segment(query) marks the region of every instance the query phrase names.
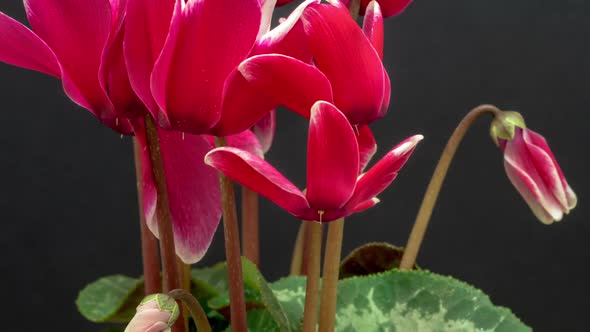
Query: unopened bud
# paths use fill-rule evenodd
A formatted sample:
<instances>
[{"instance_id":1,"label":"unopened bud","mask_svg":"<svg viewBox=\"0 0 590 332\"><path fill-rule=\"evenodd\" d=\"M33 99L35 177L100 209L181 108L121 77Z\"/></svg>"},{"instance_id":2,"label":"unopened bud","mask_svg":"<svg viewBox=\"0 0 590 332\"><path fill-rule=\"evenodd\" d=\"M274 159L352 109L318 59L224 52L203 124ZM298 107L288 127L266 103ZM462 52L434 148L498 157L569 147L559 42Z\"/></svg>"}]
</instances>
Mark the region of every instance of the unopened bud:
<instances>
[{"instance_id":1,"label":"unopened bud","mask_svg":"<svg viewBox=\"0 0 590 332\"><path fill-rule=\"evenodd\" d=\"M169 332L171 327L175 322L179 315L179 308L175 300L166 294L152 294L143 299L136 310L136 314L125 329L125 332Z\"/></svg>"}]
</instances>

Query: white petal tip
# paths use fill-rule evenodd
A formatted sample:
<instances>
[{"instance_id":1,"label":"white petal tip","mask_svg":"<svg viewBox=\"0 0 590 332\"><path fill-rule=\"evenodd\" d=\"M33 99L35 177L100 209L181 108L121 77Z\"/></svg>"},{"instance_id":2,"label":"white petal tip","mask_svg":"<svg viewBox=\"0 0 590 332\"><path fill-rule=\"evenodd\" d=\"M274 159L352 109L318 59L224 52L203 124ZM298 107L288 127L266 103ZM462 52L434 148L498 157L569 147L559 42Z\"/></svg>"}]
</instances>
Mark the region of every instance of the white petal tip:
<instances>
[{"instance_id":1,"label":"white petal tip","mask_svg":"<svg viewBox=\"0 0 590 332\"><path fill-rule=\"evenodd\" d=\"M413 149L420 141L424 139L423 135L418 134L411 137L407 139L401 144L393 150L392 151L395 155L400 156L401 156L407 153Z\"/></svg>"}]
</instances>

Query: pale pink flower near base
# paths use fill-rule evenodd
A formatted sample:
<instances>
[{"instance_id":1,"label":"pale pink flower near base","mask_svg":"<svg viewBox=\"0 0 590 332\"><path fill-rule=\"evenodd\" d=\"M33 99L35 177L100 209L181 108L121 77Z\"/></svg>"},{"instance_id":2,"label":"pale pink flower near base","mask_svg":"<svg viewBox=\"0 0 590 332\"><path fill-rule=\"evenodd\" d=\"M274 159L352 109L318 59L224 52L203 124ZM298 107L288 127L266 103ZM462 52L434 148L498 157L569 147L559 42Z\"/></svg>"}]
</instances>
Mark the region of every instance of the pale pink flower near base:
<instances>
[{"instance_id":1,"label":"pale pink flower near base","mask_svg":"<svg viewBox=\"0 0 590 332\"><path fill-rule=\"evenodd\" d=\"M179 308L174 299L167 295L163 294L153 294L144 299L137 308L136 313L126 328L124 332L169 332L171 327L175 322L179 315Z\"/></svg>"}]
</instances>

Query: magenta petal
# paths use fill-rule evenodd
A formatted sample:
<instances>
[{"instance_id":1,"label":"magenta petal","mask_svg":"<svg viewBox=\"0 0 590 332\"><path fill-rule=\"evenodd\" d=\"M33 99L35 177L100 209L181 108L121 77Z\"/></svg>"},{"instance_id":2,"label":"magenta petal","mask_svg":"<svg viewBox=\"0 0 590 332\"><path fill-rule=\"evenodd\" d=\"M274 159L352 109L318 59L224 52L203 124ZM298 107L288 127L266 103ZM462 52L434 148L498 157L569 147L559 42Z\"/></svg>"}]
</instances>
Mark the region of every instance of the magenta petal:
<instances>
[{"instance_id":1,"label":"magenta petal","mask_svg":"<svg viewBox=\"0 0 590 332\"><path fill-rule=\"evenodd\" d=\"M111 6L109 0L24 0L25 7L29 21L33 30L53 51L62 67L62 78L65 91L72 100L96 114L99 119L109 121L116 116L112 112L112 106L99 83L98 76L102 52L112 27L112 19Z\"/></svg>"},{"instance_id":2,"label":"magenta petal","mask_svg":"<svg viewBox=\"0 0 590 332\"><path fill-rule=\"evenodd\" d=\"M115 113L120 116L126 118L134 118L143 115L147 110L142 102L137 96L130 84L127 69L123 52L123 45L125 30L123 26L119 26L105 48L101 63L99 80L101 85L111 101L115 109Z\"/></svg>"},{"instance_id":3,"label":"magenta petal","mask_svg":"<svg viewBox=\"0 0 590 332\"><path fill-rule=\"evenodd\" d=\"M562 216L561 211L557 210L552 214L549 213L541 203L542 198L542 194L539 188L528 174L514 165L507 162L504 163L506 174L507 172L508 177L517 190L521 195L536 217L544 224L552 224L557 216L560 220Z\"/></svg>"},{"instance_id":4,"label":"magenta petal","mask_svg":"<svg viewBox=\"0 0 590 332\"><path fill-rule=\"evenodd\" d=\"M306 196L311 207L316 210L329 210L341 208L351 196L356 184L356 179L359 173L359 147L352 127L344 115L332 104L319 100L312 108L310 122L308 143L307 166L307 189Z\"/></svg>"},{"instance_id":5,"label":"magenta petal","mask_svg":"<svg viewBox=\"0 0 590 332\"><path fill-rule=\"evenodd\" d=\"M255 134L249 130L233 135L227 136L225 137L226 141L226 146L231 147L237 148L258 156L264 159L264 155L261 144ZM216 146L215 136L207 135L202 135L212 146Z\"/></svg>"},{"instance_id":6,"label":"magenta petal","mask_svg":"<svg viewBox=\"0 0 590 332\"><path fill-rule=\"evenodd\" d=\"M224 83L229 74L251 51L260 26L261 10L259 0L226 0L222 1L208 0L203 1L193 0L178 0L174 11L169 34L160 57L156 62L151 80L152 92L156 101L168 119L172 128L200 135L213 127L220 117Z\"/></svg>"},{"instance_id":7,"label":"magenta petal","mask_svg":"<svg viewBox=\"0 0 590 332\"><path fill-rule=\"evenodd\" d=\"M310 208L303 193L274 168L260 157L239 149L230 147L224 147L222 148L217 148L208 153L205 158L205 163L211 166L240 184L266 197L282 208L295 215L300 215Z\"/></svg>"},{"instance_id":8,"label":"magenta petal","mask_svg":"<svg viewBox=\"0 0 590 332\"><path fill-rule=\"evenodd\" d=\"M365 34L379 55L382 60L383 58L384 30L383 20L383 16L381 12L381 8L376 0L372 0L367 7L363 23L363 30Z\"/></svg>"},{"instance_id":9,"label":"magenta petal","mask_svg":"<svg viewBox=\"0 0 590 332\"><path fill-rule=\"evenodd\" d=\"M353 213L358 213L373 207L381 201L378 198L374 197L374 198L364 201L356 205L352 210Z\"/></svg>"},{"instance_id":10,"label":"magenta petal","mask_svg":"<svg viewBox=\"0 0 590 332\"><path fill-rule=\"evenodd\" d=\"M352 124L367 124L378 118L383 102L384 84L383 67L379 56L363 32L347 11L329 4L310 5L305 11L302 17L315 63L320 70L327 76L332 85L335 105L345 114Z\"/></svg>"},{"instance_id":11,"label":"magenta petal","mask_svg":"<svg viewBox=\"0 0 590 332\"><path fill-rule=\"evenodd\" d=\"M332 92L330 82L317 68L294 58L277 54L253 56L244 61L229 77L225 88L223 110L221 117L212 132L218 136L224 136L240 132L249 128L266 113L282 104L305 117L309 118L311 106L318 100L332 101Z\"/></svg>"},{"instance_id":12,"label":"magenta petal","mask_svg":"<svg viewBox=\"0 0 590 332\"><path fill-rule=\"evenodd\" d=\"M309 47L301 19L300 18L306 7L313 3L319 3L319 0L307 0L301 4L290 14L288 18L283 21L276 27L259 38L251 54L252 55L266 54L275 53L287 55L307 63L310 62L312 55Z\"/></svg>"},{"instance_id":13,"label":"magenta petal","mask_svg":"<svg viewBox=\"0 0 590 332\"><path fill-rule=\"evenodd\" d=\"M244 150L261 158L264 158L264 153L261 145L256 135L250 130L247 130L239 134L231 135L226 137L228 147L234 147L239 149Z\"/></svg>"},{"instance_id":14,"label":"magenta petal","mask_svg":"<svg viewBox=\"0 0 590 332\"><path fill-rule=\"evenodd\" d=\"M221 217L221 199L217 172L203 163L204 155L211 150L212 145L203 137L158 129L167 186L170 210L172 218L176 252L185 263L194 263L200 260L207 251ZM155 211L157 197L148 150L145 139L145 130L141 124L135 124L136 135L143 149L142 159L143 179L143 193L144 209L148 225L154 234L158 236L157 220Z\"/></svg>"},{"instance_id":15,"label":"magenta petal","mask_svg":"<svg viewBox=\"0 0 590 332\"><path fill-rule=\"evenodd\" d=\"M351 198L346 205L346 209L354 209L360 204L375 197L389 186L395 178L400 170L414 151L417 144L423 139L423 135L414 135L404 140L390 151L366 173L359 178L354 192Z\"/></svg>"},{"instance_id":16,"label":"magenta petal","mask_svg":"<svg viewBox=\"0 0 590 332\"><path fill-rule=\"evenodd\" d=\"M366 167L376 152L377 150L377 145L371 130L367 124L362 126L358 127L357 139L359 147L359 171L363 172Z\"/></svg>"},{"instance_id":17,"label":"magenta petal","mask_svg":"<svg viewBox=\"0 0 590 332\"><path fill-rule=\"evenodd\" d=\"M528 149L521 131L517 131L517 133L512 140L507 141L504 152L505 169L511 181L533 211L536 216L544 223L551 223L553 220L560 221L563 215L563 207L548 188L540 175ZM551 216L551 220L547 218L547 215ZM546 212L541 211L542 209Z\"/></svg>"},{"instance_id":18,"label":"magenta petal","mask_svg":"<svg viewBox=\"0 0 590 332\"><path fill-rule=\"evenodd\" d=\"M150 79L153 67L161 51L167 36L174 7L175 0L128 0L125 24L124 51L131 85L138 96L147 107L154 117L158 116L159 108L151 93L150 83Z\"/></svg>"},{"instance_id":19,"label":"magenta petal","mask_svg":"<svg viewBox=\"0 0 590 332\"><path fill-rule=\"evenodd\" d=\"M553 154L544 137L529 129L523 129L523 138L526 143L532 158L540 174L548 188L559 201L566 212L574 208L578 199L569 186L562 171Z\"/></svg>"},{"instance_id":20,"label":"magenta petal","mask_svg":"<svg viewBox=\"0 0 590 332\"><path fill-rule=\"evenodd\" d=\"M276 112L277 111L273 110L265 115L252 126L251 130L256 136L258 140L261 145L263 153L266 154L269 150L272 144L275 132L276 124Z\"/></svg>"},{"instance_id":21,"label":"magenta petal","mask_svg":"<svg viewBox=\"0 0 590 332\"><path fill-rule=\"evenodd\" d=\"M52 50L35 34L22 24L1 12L0 13L0 61L16 66L45 73L55 77L61 77L61 71L60 66Z\"/></svg>"}]
</instances>

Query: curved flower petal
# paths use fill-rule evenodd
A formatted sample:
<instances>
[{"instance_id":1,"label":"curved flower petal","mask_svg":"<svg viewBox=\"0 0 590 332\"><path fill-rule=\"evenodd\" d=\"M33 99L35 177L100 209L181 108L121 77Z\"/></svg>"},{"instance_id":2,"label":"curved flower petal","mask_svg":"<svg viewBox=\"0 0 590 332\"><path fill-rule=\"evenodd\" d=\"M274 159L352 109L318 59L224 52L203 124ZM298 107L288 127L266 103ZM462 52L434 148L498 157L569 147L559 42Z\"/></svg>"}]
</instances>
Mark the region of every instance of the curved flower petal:
<instances>
[{"instance_id":1,"label":"curved flower petal","mask_svg":"<svg viewBox=\"0 0 590 332\"><path fill-rule=\"evenodd\" d=\"M209 247L221 217L221 198L217 173L202 162L205 154L211 150L212 146L204 137L159 129L158 131L168 193L170 212L171 210L176 252L185 263L195 263L203 257ZM156 208L157 195L151 167L148 148L145 139L145 130L142 124L134 123L137 137L143 148L142 162L143 176L143 191L144 209L148 226L153 233L158 237L157 217L155 212Z\"/></svg>"},{"instance_id":2,"label":"curved flower petal","mask_svg":"<svg viewBox=\"0 0 590 332\"><path fill-rule=\"evenodd\" d=\"M411 0L378 0L382 8L383 15L385 18L397 15L404 11L408 5L413 1ZM361 0L360 15L365 15L365 8L368 12L368 8L371 0Z\"/></svg>"},{"instance_id":3,"label":"curved flower petal","mask_svg":"<svg viewBox=\"0 0 590 332\"><path fill-rule=\"evenodd\" d=\"M355 190L345 209L355 209L358 205L375 197L389 186L395 178L414 150L417 144L423 139L423 135L414 135L404 140L390 151L366 173L359 178Z\"/></svg>"},{"instance_id":4,"label":"curved flower petal","mask_svg":"<svg viewBox=\"0 0 590 332\"><path fill-rule=\"evenodd\" d=\"M377 118L379 119L384 117L387 113L389 107L391 95L391 84L389 76L384 67L383 70L384 87L383 94L383 101Z\"/></svg>"},{"instance_id":5,"label":"curved flower petal","mask_svg":"<svg viewBox=\"0 0 590 332\"><path fill-rule=\"evenodd\" d=\"M304 31L303 24L300 18L306 7L313 3L319 3L319 0L307 0L301 4L290 14L288 18L283 21L275 28L260 37L250 55L268 54L275 53L287 55L300 60L304 62L309 63L312 57L311 50L308 45L307 38Z\"/></svg>"},{"instance_id":6,"label":"curved flower petal","mask_svg":"<svg viewBox=\"0 0 590 332\"><path fill-rule=\"evenodd\" d=\"M227 146L237 148L243 150L260 157L264 159L264 153L261 145L256 135L250 130L245 131L234 135L227 136L225 137ZM207 139L211 146L215 146L215 137L210 135L202 135Z\"/></svg>"},{"instance_id":7,"label":"curved flower petal","mask_svg":"<svg viewBox=\"0 0 590 332\"><path fill-rule=\"evenodd\" d=\"M327 210L338 209L344 205L351 196L356 184L356 179L359 173L359 147L352 127L344 115L332 104L319 100L312 108L310 122L308 143L307 166L307 188L306 197L311 207L316 210Z\"/></svg>"},{"instance_id":8,"label":"curved flower petal","mask_svg":"<svg viewBox=\"0 0 590 332\"><path fill-rule=\"evenodd\" d=\"M319 100L332 101L332 92L330 82L317 68L294 58L277 54L269 55L260 55L249 58L240 64L238 68L230 75L226 84L221 118L211 132L218 136L224 136L243 131L249 128L266 113L280 105L283 105L309 119L310 110L313 104Z\"/></svg>"},{"instance_id":9,"label":"curved flower petal","mask_svg":"<svg viewBox=\"0 0 590 332\"><path fill-rule=\"evenodd\" d=\"M515 165L505 162L504 165L506 173L511 182L523 198L535 216L544 224L550 224L557 220L557 221L561 220L563 214L560 209L556 209L550 214L541 203L542 198L542 194L539 188L530 176L521 169L515 167Z\"/></svg>"},{"instance_id":10,"label":"curved flower petal","mask_svg":"<svg viewBox=\"0 0 590 332\"><path fill-rule=\"evenodd\" d=\"M380 6L376 0L372 0L367 7L366 12L363 23L363 30L365 34L379 55L382 60L383 58L384 30L383 17Z\"/></svg>"},{"instance_id":11,"label":"curved flower petal","mask_svg":"<svg viewBox=\"0 0 590 332\"><path fill-rule=\"evenodd\" d=\"M104 50L101 63L99 79L101 86L111 101L117 114L125 118L134 118L143 115L147 110L130 85L128 73L123 51L123 46L125 31L124 25L120 24L115 30L109 40Z\"/></svg>"},{"instance_id":12,"label":"curved flower petal","mask_svg":"<svg viewBox=\"0 0 590 332\"><path fill-rule=\"evenodd\" d=\"M311 4L305 11L302 17L315 63L320 70L327 76L332 85L335 105L345 114L352 124L367 124L378 118L383 102L384 85L383 66L379 56L367 38L348 12L330 4Z\"/></svg>"},{"instance_id":13,"label":"curved flower petal","mask_svg":"<svg viewBox=\"0 0 590 332\"><path fill-rule=\"evenodd\" d=\"M65 91L72 100L91 111L102 121L110 121L117 117L113 112L111 103L99 83L98 76L102 52L112 27L112 15L110 2L106 0L89 0L85 1L71 0L24 0L25 7L29 21L33 30L53 51L62 67L62 78Z\"/></svg>"},{"instance_id":14,"label":"curved flower petal","mask_svg":"<svg viewBox=\"0 0 590 332\"><path fill-rule=\"evenodd\" d=\"M154 67L151 80L151 89L156 101L168 119L171 128L196 134L201 134L213 127L220 117L224 83L230 73L251 51L260 26L261 12L259 0L227 0L223 1L177 0L168 37L161 54Z\"/></svg>"},{"instance_id":15,"label":"curved flower petal","mask_svg":"<svg viewBox=\"0 0 590 332\"><path fill-rule=\"evenodd\" d=\"M362 126L358 127L357 139L359 147L359 172L363 172L366 167L376 152L377 150L377 145L371 130L367 124Z\"/></svg>"},{"instance_id":16,"label":"curved flower petal","mask_svg":"<svg viewBox=\"0 0 590 332\"><path fill-rule=\"evenodd\" d=\"M152 115L157 118L159 110L158 106L152 95L150 85L150 78L154 64L160 54L168 33L174 7L175 0L128 0L125 23L124 52L131 86L137 95L148 108Z\"/></svg>"},{"instance_id":17,"label":"curved flower petal","mask_svg":"<svg viewBox=\"0 0 590 332\"><path fill-rule=\"evenodd\" d=\"M275 132L276 126L276 112L277 111L273 110L265 115L252 126L251 130L256 136L261 146L263 153L266 154L269 150L272 144Z\"/></svg>"},{"instance_id":18,"label":"curved flower petal","mask_svg":"<svg viewBox=\"0 0 590 332\"><path fill-rule=\"evenodd\" d=\"M532 159L522 136L517 133L512 140L507 141L504 151L504 164L508 177L533 211L533 212L542 222L547 224L553 222L553 220L560 221L563 216L563 208L547 187L540 175ZM547 218L548 214L552 219ZM544 214L541 209L545 210Z\"/></svg>"},{"instance_id":19,"label":"curved flower petal","mask_svg":"<svg viewBox=\"0 0 590 332\"><path fill-rule=\"evenodd\" d=\"M303 193L273 167L261 158L245 151L235 148L229 147L215 148L205 156L205 163L213 167L233 180L267 198L292 214L299 215L310 208Z\"/></svg>"},{"instance_id":20,"label":"curved flower petal","mask_svg":"<svg viewBox=\"0 0 590 332\"><path fill-rule=\"evenodd\" d=\"M19 22L1 12L0 13L0 61L16 66L37 71L59 78L61 77L61 68L52 50L33 32Z\"/></svg>"},{"instance_id":21,"label":"curved flower petal","mask_svg":"<svg viewBox=\"0 0 590 332\"><path fill-rule=\"evenodd\" d=\"M523 129L523 138L526 144L536 166L545 183L562 205L566 213L575 207L577 200L575 193L569 186L561 169L544 137L529 129Z\"/></svg>"},{"instance_id":22,"label":"curved flower petal","mask_svg":"<svg viewBox=\"0 0 590 332\"><path fill-rule=\"evenodd\" d=\"M361 212L373 207L381 201L378 198L374 197L374 198L364 201L356 205L352 210L353 213L356 213Z\"/></svg>"}]
</instances>

